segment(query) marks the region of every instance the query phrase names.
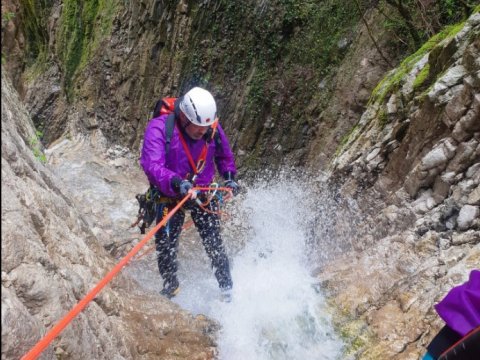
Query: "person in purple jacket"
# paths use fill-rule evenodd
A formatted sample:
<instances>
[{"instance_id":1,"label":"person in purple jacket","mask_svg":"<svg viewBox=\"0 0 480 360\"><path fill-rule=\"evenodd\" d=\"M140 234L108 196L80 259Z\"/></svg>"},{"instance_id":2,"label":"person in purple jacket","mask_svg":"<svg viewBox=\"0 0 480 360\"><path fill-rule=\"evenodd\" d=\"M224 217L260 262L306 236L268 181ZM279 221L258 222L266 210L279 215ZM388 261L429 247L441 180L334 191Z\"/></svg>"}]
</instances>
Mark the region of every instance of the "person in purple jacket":
<instances>
[{"instance_id":1,"label":"person in purple jacket","mask_svg":"<svg viewBox=\"0 0 480 360\"><path fill-rule=\"evenodd\" d=\"M464 283L451 289L447 295L435 306L435 310L444 321L445 325L434 338L427 347L427 352L422 360L438 360L457 359L459 360L480 359L480 269L473 269L470 273L469 279Z\"/></svg>"},{"instance_id":2,"label":"person in purple jacket","mask_svg":"<svg viewBox=\"0 0 480 360\"><path fill-rule=\"evenodd\" d=\"M169 210L195 186L209 186L215 178L215 167L225 180L225 186L231 188L234 195L238 192L239 187L235 180L236 168L233 154L226 136L218 121L216 103L212 95L205 89L195 87L176 100L173 113L161 115L150 120L146 128L140 162L151 185L159 194L156 220L157 224ZM219 218L215 212L218 208L218 202L212 200L209 205L211 211L205 211L193 201L189 202L169 220L166 226L160 229L155 236L158 266L163 282L162 295L171 298L178 293L179 287L177 276L177 256L178 240L184 221L186 210L190 211L193 220L202 240L205 249L209 257L224 299L229 300L232 283L229 261L221 238Z\"/></svg>"}]
</instances>

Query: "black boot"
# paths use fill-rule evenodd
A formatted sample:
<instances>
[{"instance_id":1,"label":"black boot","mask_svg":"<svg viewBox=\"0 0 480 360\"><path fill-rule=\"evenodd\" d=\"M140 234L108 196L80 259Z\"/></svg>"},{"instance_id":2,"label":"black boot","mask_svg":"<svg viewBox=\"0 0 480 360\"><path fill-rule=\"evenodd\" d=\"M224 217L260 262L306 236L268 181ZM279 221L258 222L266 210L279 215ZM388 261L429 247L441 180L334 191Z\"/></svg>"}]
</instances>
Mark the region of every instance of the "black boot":
<instances>
[{"instance_id":1,"label":"black boot","mask_svg":"<svg viewBox=\"0 0 480 360\"><path fill-rule=\"evenodd\" d=\"M163 288L160 292L160 294L170 299L177 295L180 289L179 288L179 283L176 277L164 281Z\"/></svg>"}]
</instances>

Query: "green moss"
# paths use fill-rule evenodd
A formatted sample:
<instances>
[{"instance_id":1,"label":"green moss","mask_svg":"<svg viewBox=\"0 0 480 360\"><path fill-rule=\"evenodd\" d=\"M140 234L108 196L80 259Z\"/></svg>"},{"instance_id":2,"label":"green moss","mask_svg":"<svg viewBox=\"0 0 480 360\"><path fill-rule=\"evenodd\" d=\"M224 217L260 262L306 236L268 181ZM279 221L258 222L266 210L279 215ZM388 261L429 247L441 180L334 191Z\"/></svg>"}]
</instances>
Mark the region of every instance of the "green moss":
<instances>
[{"instance_id":1,"label":"green moss","mask_svg":"<svg viewBox=\"0 0 480 360\"><path fill-rule=\"evenodd\" d=\"M69 98L73 95L73 91L74 78L77 72L85 66L103 39L111 30L112 22L116 7L116 1L106 0L91 0L80 2L73 0L67 0L63 2L63 8L60 20L59 40L57 42L57 51L62 61L64 72L64 84L67 95Z\"/></svg>"},{"instance_id":2,"label":"green moss","mask_svg":"<svg viewBox=\"0 0 480 360\"><path fill-rule=\"evenodd\" d=\"M75 75L81 68L85 66L106 35L110 34L114 15L118 5L118 0L87 0L83 1L71 0L65 0L62 4L62 10L58 24L59 28L55 51L61 62L64 79L64 85L67 96L71 98ZM21 11L22 21L20 22L26 37L26 48L27 78L31 79L43 72L48 65L48 50L49 36L47 28L50 15L55 2L51 0L21 0Z\"/></svg>"},{"instance_id":3,"label":"green moss","mask_svg":"<svg viewBox=\"0 0 480 360\"><path fill-rule=\"evenodd\" d=\"M388 115L385 109L385 108L382 107L379 111L377 115L377 116L379 123L380 128L382 129L385 127L389 120Z\"/></svg>"},{"instance_id":4,"label":"green moss","mask_svg":"<svg viewBox=\"0 0 480 360\"><path fill-rule=\"evenodd\" d=\"M26 57L25 59L27 67L40 65L45 63L47 59L48 36L46 28L47 15L50 11L51 5L52 7L51 1L45 0L41 1L27 0L20 0L20 14L21 18L20 25L21 26L26 39Z\"/></svg>"},{"instance_id":5,"label":"green moss","mask_svg":"<svg viewBox=\"0 0 480 360\"><path fill-rule=\"evenodd\" d=\"M402 83L405 77L412 69L415 64L442 41L447 38L450 38L456 35L464 26L465 22L462 22L457 24L445 27L445 29L432 37L418 50L413 54L404 59L398 67L387 74L378 84L373 91L370 99L370 103L374 102L383 103L386 97L395 91L397 91Z\"/></svg>"},{"instance_id":6,"label":"green moss","mask_svg":"<svg viewBox=\"0 0 480 360\"><path fill-rule=\"evenodd\" d=\"M47 54L43 52L42 52L37 59L37 61L33 63L28 67L26 69L24 75L24 79L28 82L33 82L34 80L48 69Z\"/></svg>"},{"instance_id":7,"label":"green moss","mask_svg":"<svg viewBox=\"0 0 480 360\"><path fill-rule=\"evenodd\" d=\"M15 17L15 13L7 11L4 12L2 7L1 20L2 26L2 30L6 27L9 22ZM1 64L5 64L6 63L7 55L9 54L5 54L2 50L1 57Z\"/></svg>"},{"instance_id":8,"label":"green moss","mask_svg":"<svg viewBox=\"0 0 480 360\"><path fill-rule=\"evenodd\" d=\"M45 153L43 152L42 145L40 141L40 139L43 135L44 134L40 131L36 131L35 135L30 138L29 140L29 144L32 150L33 154L37 160L44 164L48 161L47 160Z\"/></svg>"},{"instance_id":9,"label":"green moss","mask_svg":"<svg viewBox=\"0 0 480 360\"><path fill-rule=\"evenodd\" d=\"M233 83L247 87L246 105L240 117L247 118L261 114L275 115L279 122L297 119L309 122L311 114L306 112L305 108L319 92L318 83L330 79L349 48L348 42L360 16L355 2L348 0L327 0L320 2L313 0L277 0L269 2L221 0L217 2L214 12L205 13L205 7L200 7L192 2L190 11L198 13L192 25L193 31L188 52L195 56L186 56L182 68L183 77L181 87L186 88L199 84L211 89L220 83ZM323 97L328 98L329 87L325 86L321 92ZM360 0L361 6L366 6L367 0ZM347 44L340 46L340 40L345 40ZM256 70L251 78L251 71L254 66ZM328 101L319 106L324 107Z\"/></svg>"},{"instance_id":10,"label":"green moss","mask_svg":"<svg viewBox=\"0 0 480 360\"><path fill-rule=\"evenodd\" d=\"M374 342L374 336L368 329L366 322L362 319L354 318L349 310L344 307L333 299L328 299L326 311L332 315L333 325L336 332L340 337L344 344L343 353L343 358L357 358L357 354Z\"/></svg>"},{"instance_id":11,"label":"green moss","mask_svg":"<svg viewBox=\"0 0 480 360\"><path fill-rule=\"evenodd\" d=\"M266 69L262 67L255 69L255 72L251 80L247 85L249 90L247 96L247 101L246 105L252 115L256 116L259 115L264 104L267 101L268 97L266 93L266 82L269 77L269 75Z\"/></svg>"},{"instance_id":12,"label":"green moss","mask_svg":"<svg viewBox=\"0 0 480 360\"><path fill-rule=\"evenodd\" d=\"M413 85L413 89L416 90L422 87L426 81L429 75L430 71L430 64L427 63L422 69L419 73L414 81Z\"/></svg>"},{"instance_id":13,"label":"green moss","mask_svg":"<svg viewBox=\"0 0 480 360\"><path fill-rule=\"evenodd\" d=\"M353 321L343 325L340 329L340 336L346 345L344 351L344 355L352 355L360 350L365 347L368 342L366 336L362 334L364 325L364 321Z\"/></svg>"},{"instance_id":14,"label":"green moss","mask_svg":"<svg viewBox=\"0 0 480 360\"><path fill-rule=\"evenodd\" d=\"M3 12L3 10L1 14L2 28L6 26L10 20L11 20L15 17L15 13L11 12L6 12L8 11Z\"/></svg>"},{"instance_id":15,"label":"green moss","mask_svg":"<svg viewBox=\"0 0 480 360\"><path fill-rule=\"evenodd\" d=\"M358 21L359 17L358 9L354 1L348 0L335 1L331 0L326 0L320 4L315 1L306 1L302 3L295 1L284 1L287 15L283 21L283 26L293 32L291 35L293 41L289 43L287 49L290 54L290 58L292 62L304 66L310 66L318 71L323 77L332 71L343 58L347 47L340 48L338 44L340 40L347 39L352 26Z\"/></svg>"}]
</instances>

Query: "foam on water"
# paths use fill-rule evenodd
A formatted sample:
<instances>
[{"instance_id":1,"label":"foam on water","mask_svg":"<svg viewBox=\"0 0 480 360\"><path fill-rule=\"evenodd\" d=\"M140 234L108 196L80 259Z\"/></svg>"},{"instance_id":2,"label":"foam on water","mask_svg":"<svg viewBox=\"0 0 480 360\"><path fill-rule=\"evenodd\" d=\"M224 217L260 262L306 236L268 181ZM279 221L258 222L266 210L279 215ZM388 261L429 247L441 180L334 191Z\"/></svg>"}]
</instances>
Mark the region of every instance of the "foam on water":
<instances>
[{"instance_id":1,"label":"foam on water","mask_svg":"<svg viewBox=\"0 0 480 360\"><path fill-rule=\"evenodd\" d=\"M295 182L280 181L276 184L264 183L248 189L246 196L235 204L244 215L242 219L249 230L243 233L245 237L242 249L231 255L232 274L234 285L232 302L226 303L220 301L218 286L205 256L197 255L186 260L180 258L181 293L173 300L194 314L204 314L217 320L222 327L219 339L220 358L225 360L248 359L340 359L342 352L342 343L334 333L329 316L325 310L323 297L313 285L315 281L310 274L308 262L305 234L306 219L310 216L310 198Z\"/></svg>"}]
</instances>

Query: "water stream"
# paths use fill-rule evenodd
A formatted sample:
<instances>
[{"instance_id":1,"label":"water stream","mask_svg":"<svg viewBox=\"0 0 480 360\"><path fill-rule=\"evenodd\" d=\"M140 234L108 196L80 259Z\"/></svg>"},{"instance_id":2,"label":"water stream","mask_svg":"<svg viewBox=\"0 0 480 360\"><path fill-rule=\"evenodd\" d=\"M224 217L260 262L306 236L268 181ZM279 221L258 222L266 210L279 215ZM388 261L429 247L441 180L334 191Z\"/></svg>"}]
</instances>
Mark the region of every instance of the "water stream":
<instances>
[{"instance_id":1,"label":"water stream","mask_svg":"<svg viewBox=\"0 0 480 360\"><path fill-rule=\"evenodd\" d=\"M220 359L227 360L262 359L341 359L342 343L334 332L322 296L311 275L305 227L311 212L311 196L303 192L300 186L294 182L283 180L275 183L261 182L255 186L247 189L246 193L233 203L234 215L233 224L224 229L224 239L230 254L234 285L232 302L226 303L221 301L218 286L198 236L193 232L182 235L179 252L179 279L181 283L181 291L174 301L194 314L203 314L217 320L222 327L219 337L219 347ZM145 287L156 291L160 290L161 281L153 254L150 259L130 267L130 272Z\"/></svg>"},{"instance_id":2,"label":"water stream","mask_svg":"<svg viewBox=\"0 0 480 360\"><path fill-rule=\"evenodd\" d=\"M234 285L232 302L221 302L218 286L204 249L194 227L182 233L179 248L179 277L181 289L174 301L193 314L203 314L216 320L221 326L218 340L220 360L341 359L343 345L335 333L321 293L311 272L340 243L338 236L332 236L331 229L343 229L333 214L335 205L330 196L309 193L315 186L305 185L305 174L290 174L256 181L251 187L245 185L241 195L226 205L231 217L223 222L222 235L230 257ZM110 165L111 160L96 156L84 142L66 142L50 152L52 168L71 189L72 194L96 233L105 235L100 239L106 244L113 240L120 242L132 236L138 236L138 229L127 230L135 213L134 193L144 189L145 185L139 169L131 168L127 170ZM131 262L124 270L139 282L145 290L159 293L162 281L158 271L155 256L153 252L139 260ZM312 236L311 227L314 223L316 235ZM104 224L98 230L95 224Z\"/></svg>"}]
</instances>

